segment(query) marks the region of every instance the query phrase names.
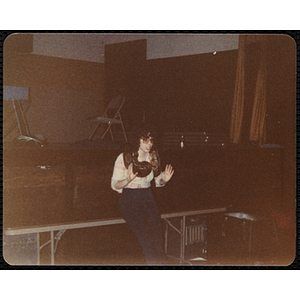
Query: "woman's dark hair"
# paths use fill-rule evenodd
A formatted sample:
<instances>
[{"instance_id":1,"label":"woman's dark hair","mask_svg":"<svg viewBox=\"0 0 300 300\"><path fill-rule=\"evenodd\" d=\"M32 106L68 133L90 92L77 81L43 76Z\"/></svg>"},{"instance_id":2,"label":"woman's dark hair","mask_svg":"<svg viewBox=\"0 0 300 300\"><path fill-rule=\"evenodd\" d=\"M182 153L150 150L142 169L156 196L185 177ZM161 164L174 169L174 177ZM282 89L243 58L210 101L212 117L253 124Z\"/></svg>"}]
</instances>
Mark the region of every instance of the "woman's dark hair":
<instances>
[{"instance_id":1,"label":"woman's dark hair","mask_svg":"<svg viewBox=\"0 0 300 300\"><path fill-rule=\"evenodd\" d=\"M145 123L140 123L135 126L132 131L129 137L129 143L126 144L123 155L125 167L128 168L131 163L133 163L133 168L134 172L138 172L140 177L145 177L153 170L155 177L159 175L161 171L160 160L157 149L154 147L151 148L150 152L151 159L151 163L145 162L138 162L138 152L140 145L140 139L148 140L146 139L152 138L153 142L155 139L155 132L153 126Z\"/></svg>"},{"instance_id":2,"label":"woman's dark hair","mask_svg":"<svg viewBox=\"0 0 300 300\"><path fill-rule=\"evenodd\" d=\"M140 144L140 140L141 138L147 140L145 139L152 138L154 141L155 137L155 133L152 126L146 123L141 123L136 125L135 125L129 138L129 142L134 152L138 151Z\"/></svg>"}]
</instances>

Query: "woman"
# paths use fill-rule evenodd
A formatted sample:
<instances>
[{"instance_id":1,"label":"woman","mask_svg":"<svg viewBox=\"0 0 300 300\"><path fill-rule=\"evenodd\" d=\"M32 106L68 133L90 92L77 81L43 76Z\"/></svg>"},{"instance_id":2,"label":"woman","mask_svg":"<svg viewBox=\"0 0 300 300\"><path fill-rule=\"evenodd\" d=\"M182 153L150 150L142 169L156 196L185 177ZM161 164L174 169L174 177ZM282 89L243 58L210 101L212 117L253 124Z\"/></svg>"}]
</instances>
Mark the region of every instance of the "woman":
<instances>
[{"instance_id":1,"label":"woman","mask_svg":"<svg viewBox=\"0 0 300 300\"><path fill-rule=\"evenodd\" d=\"M153 147L153 135L149 129L141 129L135 135L135 144L131 151L126 151L118 156L115 162L111 185L112 189L120 193L119 204L121 214L127 223L137 236L142 247L147 264L152 264L159 265L165 263L161 226L161 220L160 213L151 191L151 181L154 180L157 187L163 186L170 180L173 175L174 171L171 165L166 165L165 171L161 172L159 158L156 151Z\"/></svg>"}]
</instances>

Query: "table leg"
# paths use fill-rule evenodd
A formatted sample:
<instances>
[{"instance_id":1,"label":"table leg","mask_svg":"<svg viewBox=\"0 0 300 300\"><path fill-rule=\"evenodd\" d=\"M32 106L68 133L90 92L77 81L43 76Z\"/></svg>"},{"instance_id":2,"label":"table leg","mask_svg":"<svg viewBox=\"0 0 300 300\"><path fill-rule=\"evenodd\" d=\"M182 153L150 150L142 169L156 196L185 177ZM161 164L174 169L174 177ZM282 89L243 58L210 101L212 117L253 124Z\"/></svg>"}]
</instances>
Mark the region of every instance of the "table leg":
<instances>
[{"instance_id":1,"label":"table leg","mask_svg":"<svg viewBox=\"0 0 300 300\"><path fill-rule=\"evenodd\" d=\"M52 231L50 232L51 236L51 265L54 265L54 232Z\"/></svg>"}]
</instances>

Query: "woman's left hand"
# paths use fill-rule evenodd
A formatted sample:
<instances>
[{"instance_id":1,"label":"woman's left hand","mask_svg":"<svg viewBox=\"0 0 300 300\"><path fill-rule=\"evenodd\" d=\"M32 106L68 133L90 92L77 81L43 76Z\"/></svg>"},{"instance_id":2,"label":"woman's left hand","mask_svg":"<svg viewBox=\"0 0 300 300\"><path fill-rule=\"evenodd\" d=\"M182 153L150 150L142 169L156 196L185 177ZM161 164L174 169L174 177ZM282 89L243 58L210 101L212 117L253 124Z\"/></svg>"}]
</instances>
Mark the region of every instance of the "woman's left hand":
<instances>
[{"instance_id":1,"label":"woman's left hand","mask_svg":"<svg viewBox=\"0 0 300 300\"><path fill-rule=\"evenodd\" d=\"M166 165L165 171L163 172L162 173L162 177L161 177L164 182L166 183L170 180L174 173L174 171L171 165Z\"/></svg>"}]
</instances>

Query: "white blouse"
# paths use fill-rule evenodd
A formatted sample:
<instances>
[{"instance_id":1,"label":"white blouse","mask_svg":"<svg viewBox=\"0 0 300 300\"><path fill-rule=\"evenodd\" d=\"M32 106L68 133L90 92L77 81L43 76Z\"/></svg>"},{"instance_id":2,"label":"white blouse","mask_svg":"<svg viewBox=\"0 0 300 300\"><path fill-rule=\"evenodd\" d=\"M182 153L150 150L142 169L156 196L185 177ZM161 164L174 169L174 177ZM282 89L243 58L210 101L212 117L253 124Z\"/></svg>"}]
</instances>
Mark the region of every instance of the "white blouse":
<instances>
[{"instance_id":1,"label":"white blouse","mask_svg":"<svg viewBox=\"0 0 300 300\"><path fill-rule=\"evenodd\" d=\"M119 181L126 179L128 171L125 166L123 157L123 153L121 153L117 158L114 165L113 175L111 179L111 188L119 193L122 193L123 189L117 189L115 186L116 182ZM144 177L137 177L135 178L126 186L124 188L138 189L139 188L149 188L151 184L150 183L152 180L154 176L153 169L148 176ZM157 187L161 187L165 185L163 184L164 185L159 184L160 180L162 176L162 172L160 175L156 177L155 178L155 183ZM147 157L146 162L147 160L150 164L151 162L151 158L150 153Z\"/></svg>"}]
</instances>

